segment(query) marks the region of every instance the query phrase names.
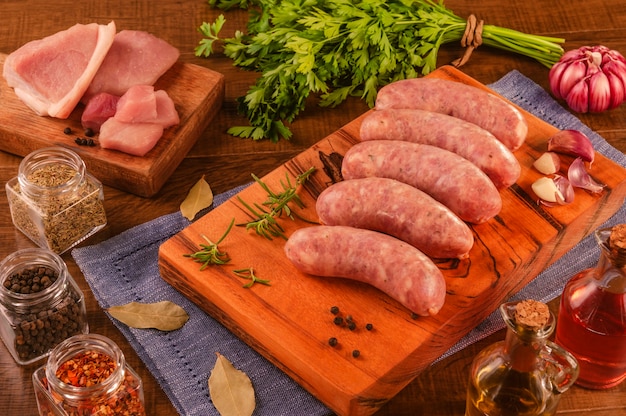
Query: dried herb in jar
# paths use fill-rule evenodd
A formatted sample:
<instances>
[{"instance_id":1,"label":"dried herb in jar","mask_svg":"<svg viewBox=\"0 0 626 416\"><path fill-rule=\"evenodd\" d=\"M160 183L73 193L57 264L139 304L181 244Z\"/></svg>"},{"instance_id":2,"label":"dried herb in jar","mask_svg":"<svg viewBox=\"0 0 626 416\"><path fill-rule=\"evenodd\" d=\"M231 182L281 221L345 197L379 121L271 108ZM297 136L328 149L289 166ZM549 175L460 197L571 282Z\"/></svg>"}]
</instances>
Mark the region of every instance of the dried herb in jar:
<instances>
[{"instance_id":1,"label":"dried herb in jar","mask_svg":"<svg viewBox=\"0 0 626 416\"><path fill-rule=\"evenodd\" d=\"M83 162L78 155L67 149L57 148L49 148L34 152L25 158L20 165L18 177L9 181L6 186L13 221L16 227L37 244L60 254L64 252L106 225L106 217L103 204L102 184L86 173Z\"/></svg>"}]
</instances>

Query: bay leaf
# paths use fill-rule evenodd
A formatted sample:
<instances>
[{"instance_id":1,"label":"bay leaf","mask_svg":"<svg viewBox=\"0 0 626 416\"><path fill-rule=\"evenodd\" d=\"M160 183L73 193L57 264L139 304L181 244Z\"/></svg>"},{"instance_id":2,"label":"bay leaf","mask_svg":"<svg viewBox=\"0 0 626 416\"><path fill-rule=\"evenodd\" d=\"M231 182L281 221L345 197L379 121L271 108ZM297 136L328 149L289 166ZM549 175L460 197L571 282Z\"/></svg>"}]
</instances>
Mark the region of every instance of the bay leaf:
<instances>
[{"instance_id":1,"label":"bay leaf","mask_svg":"<svg viewBox=\"0 0 626 416\"><path fill-rule=\"evenodd\" d=\"M216 353L217 359L209 377L208 384L212 402L221 416L251 416L256 406L254 389L251 381L245 373L235 368L231 362L225 357L219 353Z\"/></svg>"},{"instance_id":2,"label":"bay leaf","mask_svg":"<svg viewBox=\"0 0 626 416\"><path fill-rule=\"evenodd\" d=\"M171 301L159 301L161 302L149 303L131 302L124 305L113 306L107 309L107 312L116 319L129 326L135 328L153 328L165 331L171 331L181 328L187 321L190 318L184 309Z\"/></svg>"},{"instance_id":3,"label":"bay leaf","mask_svg":"<svg viewBox=\"0 0 626 416\"><path fill-rule=\"evenodd\" d=\"M180 204L180 210L183 216L192 221L199 212L206 208L210 207L213 202L213 193L211 187L205 180L203 175L202 177L190 190L184 201Z\"/></svg>"}]
</instances>

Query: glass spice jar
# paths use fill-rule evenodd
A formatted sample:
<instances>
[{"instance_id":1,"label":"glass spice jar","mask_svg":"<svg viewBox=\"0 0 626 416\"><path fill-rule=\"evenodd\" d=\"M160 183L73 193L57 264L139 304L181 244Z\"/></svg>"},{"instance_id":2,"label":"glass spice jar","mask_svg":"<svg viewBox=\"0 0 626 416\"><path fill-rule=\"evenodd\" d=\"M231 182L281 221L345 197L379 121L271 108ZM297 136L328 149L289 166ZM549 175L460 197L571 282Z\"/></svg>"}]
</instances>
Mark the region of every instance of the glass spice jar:
<instances>
[{"instance_id":1,"label":"glass spice jar","mask_svg":"<svg viewBox=\"0 0 626 416\"><path fill-rule=\"evenodd\" d=\"M469 384L467 391L466 416L555 416L560 396L573 385L578 375L578 363L571 354L548 339L555 327L555 319L546 304L532 300L525 300L520 302L511 302L501 305L500 311L507 326L505 340L488 346L476 356L470 368Z\"/></svg>"},{"instance_id":2,"label":"glass spice jar","mask_svg":"<svg viewBox=\"0 0 626 416\"><path fill-rule=\"evenodd\" d=\"M87 172L83 161L74 151L61 147L50 147L33 151L22 160L18 169L18 175L7 182L5 186L12 218L14 225L23 233L39 246L61 254L90 236L105 226L107 221L104 209L102 184Z\"/></svg>"},{"instance_id":3,"label":"glass spice jar","mask_svg":"<svg viewBox=\"0 0 626 416\"><path fill-rule=\"evenodd\" d=\"M565 285L561 298L557 329L555 342L572 352L580 364L580 375L576 383L584 388L601 389L613 387L626 380L626 224L620 224L613 227L599 229L593 234L600 249L600 256L596 266L582 271L573 276Z\"/></svg>"},{"instance_id":4,"label":"glass spice jar","mask_svg":"<svg viewBox=\"0 0 626 416\"><path fill-rule=\"evenodd\" d=\"M143 387L141 379L125 361L125 357L119 347L109 338L95 334L73 336L60 344L50 353L47 364L34 371L32 378L40 416L83 416L94 415L103 416L126 415L141 416L145 415Z\"/></svg>"},{"instance_id":5,"label":"glass spice jar","mask_svg":"<svg viewBox=\"0 0 626 416\"><path fill-rule=\"evenodd\" d=\"M47 249L31 248L17 251L6 257L0 264L0 334L4 343L17 363L23 365L33 363L48 355L55 346L70 336L88 332L88 327L83 293L70 275L64 262L58 255Z\"/></svg>"}]
</instances>

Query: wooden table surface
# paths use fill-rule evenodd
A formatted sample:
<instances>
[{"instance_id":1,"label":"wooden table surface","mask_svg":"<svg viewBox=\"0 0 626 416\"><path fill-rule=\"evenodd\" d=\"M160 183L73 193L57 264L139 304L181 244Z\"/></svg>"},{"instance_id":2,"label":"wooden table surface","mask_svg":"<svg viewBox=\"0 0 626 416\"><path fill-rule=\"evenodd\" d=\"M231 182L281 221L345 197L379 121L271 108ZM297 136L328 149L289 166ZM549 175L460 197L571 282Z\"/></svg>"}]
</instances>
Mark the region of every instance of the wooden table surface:
<instances>
[{"instance_id":1,"label":"wooden table surface","mask_svg":"<svg viewBox=\"0 0 626 416\"><path fill-rule=\"evenodd\" d=\"M25 43L80 23L116 21L118 29L147 30L165 39L180 49L182 61L201 65L223 73L226 80L226 96L222 109L175 172L155 197L148 200L105 186L105 206L109 222L105 228L85 243L92 244L109 238L131 227L177 210L188 189L204 174L216 194L249 181L251 173L262 176L369 109L361 100L353 99L334 109L322 109L311 103L293 126L293 139L276 143L233 138L224 132L228 127L243 121L236 113L234 99L244 94L255 78L255 74L242 72L233 67L230 60L220 55L206 59L194 57L194 49L201 37L197 29L203 21L212 22L219 13L202 0L117 1L107 0L78 2L74 0L42 1L2 0L3 23L0 27L0 52L8 54ZM626 0L527 0L522 2L514 0L447 0L446 6L462 17L473 13L487 23L532 33L566 38L565 50L598 43L626 54ZM468 369L473 357L484 347L504 337L501 331L428 368L376 414L380 415L463 415ZM108 336L120 345L129 363L143 378L148 415L164 416L177 414L167 397L125 339L100 309L82 275L69 253L62 256L85 294L91 332ZM38 414L30 375L38 365L20 367L12 359L4 345L0 344L0 414L27 416ZM515 68L547 89L548 85L548 69L527 58L506 53L483 46L476 50L462 71L486 84L495 81ZM619 386L605 391L592 391L575 387L562 396L558 414L613 416L626 414L626 382ZM578 115L581 120L622 151L626 151L626 104L610 112ZM0 200L0 258L20 249L34 246L12 225L6 197L3 191ZM0 187L16 174L21 158L0 151ZM245 29L246 12L228 12L223 34L230 35L237 29ZM462 54L461 45L451 44L441 48L438 65L448 63ZM550 304L555 309L558 298Z\"/></svg>"}]
</instances>

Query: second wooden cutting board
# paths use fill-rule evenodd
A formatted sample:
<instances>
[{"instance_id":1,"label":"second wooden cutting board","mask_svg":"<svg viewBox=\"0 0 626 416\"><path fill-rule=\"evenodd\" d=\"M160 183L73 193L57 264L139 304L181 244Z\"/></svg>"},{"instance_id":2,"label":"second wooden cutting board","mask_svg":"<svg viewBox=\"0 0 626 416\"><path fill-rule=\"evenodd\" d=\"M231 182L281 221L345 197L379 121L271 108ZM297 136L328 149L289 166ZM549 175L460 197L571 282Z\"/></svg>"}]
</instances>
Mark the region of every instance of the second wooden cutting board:
<instances>
[{"instance_id":1,"label":"second wooden cutting board","mask_svg":"<svg viewBox=\"0 0 626 416\"><path fill-rule=\"evenodd\" d=\"M180 117L180 124L166 129L163 136L152 150L142 157L135 156L114 150L78 145L75 141L75 137L84 137L80 120L83 106L79 104L67 120L38 116L19 99L3 78L0 81L0 150L20 156L25 156L37 149L52 146L60 146L69 148L79 154L84 161L89 173L105 184L144 197L150 197L155 195L184 158L221 107L224 96L224 78L222 74L197 65L178 62L155 83L155 89L165 89L174 102ZM0 73L7 55L0 53ZM69 126L74 133L68 136L62 132Z\"/></svg>"},{"instance_id":2,"label":"second wooden cutting board","mask_svg":"<svg viewBox=\"0 0 626 416\"><path fill-rule=\"evenodd\" d=\"M597 197L577 190L575 204L549 209L537 204L529 185L541 175L531 168L532 163L545 149L547 139L557 129L525 112L530 131L525 145L515 153L522 166L522 175L515 185L502 192L503 208L498 217L473 228L475 243L468 260L440 263L447 285L446 304L436 317L414 318L409 311L384 294L365 284L338 279L309 276L298 272L283 254L283 239L268 240L236 226L219 246L233 258L230 264L199 270L199 265L183 255L198 250L204 234L216 242L234 217L236 224L251 221L239 198L249 204L265 202L268 194L257 184L253 184L163 244L160 249L159 262L162 277L340 415L368 415L373 413L494 310L619 209L626 194L626 171L613 162L598 154L593 170L595 179L607 185L605 191ZM314 166L318 170L299 192L306 208L298 213L316 222L315 199L332 181L332 173L322 162L334 154L342 155L359 139L360 117L261 179L274 191L281 191L283 182ZM486 87L452 67L444 67L428 75L466 83L482 88ZM232 271L250 267L259 278L270 279L271 286L255 285L248 289L242 287L246 282ZM335 325L330 309L336 305L344 317L351 314L357 326L355 331ZM296 229L314 225L302 220L282 219L287 237ZM337 346L328 345L331 337L337 338ZM363 254L376 257L376 251ZM374 327L366 330L367 322Z\"/></svg>"}]
</instances>

